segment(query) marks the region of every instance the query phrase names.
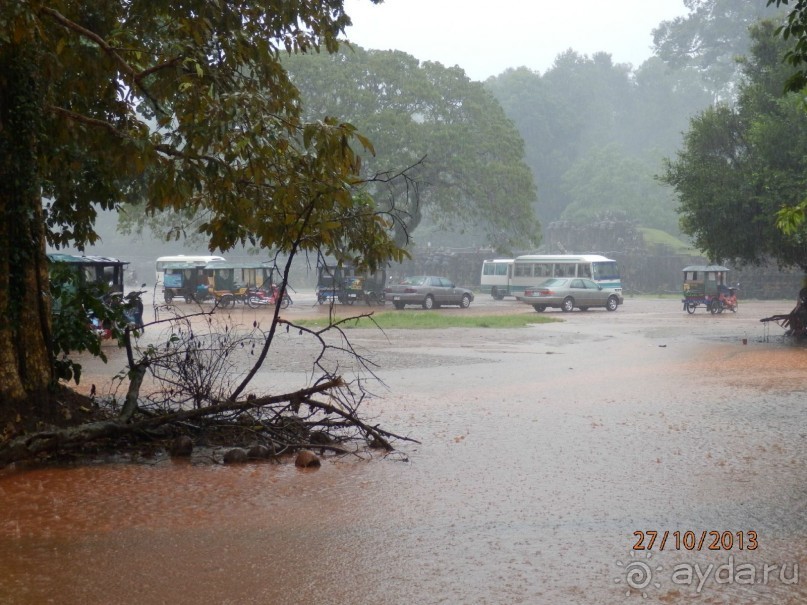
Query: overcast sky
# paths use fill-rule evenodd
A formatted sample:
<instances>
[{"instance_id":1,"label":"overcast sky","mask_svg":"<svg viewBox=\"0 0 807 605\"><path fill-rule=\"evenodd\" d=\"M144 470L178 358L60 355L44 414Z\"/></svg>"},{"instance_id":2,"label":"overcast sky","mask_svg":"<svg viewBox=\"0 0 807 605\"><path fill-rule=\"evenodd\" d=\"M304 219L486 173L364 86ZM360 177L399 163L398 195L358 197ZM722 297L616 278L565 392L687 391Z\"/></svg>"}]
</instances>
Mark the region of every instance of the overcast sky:
<instances>
[{"instance_id":1,"label":"overcast sky","mask_svg":"<svg viewBox=\"0 0 807 605\"><path fill-rule=\"evenodd\" d=\"M386 0L380 5L374 5L368 0L345 0L346 11L355 24L347 30L347 39L366 49L395 49L404 51L420 60L435 60L446 66L460 65L471 79L480 80L499 74L510 67L524 66L543 73L552 66L557 55L570 48L588 56L601 51L611 54L615 63L630 63L637 67L652 54L652 29L662 21L688 14L682 0Z\"/></svg>"}]
</instances>

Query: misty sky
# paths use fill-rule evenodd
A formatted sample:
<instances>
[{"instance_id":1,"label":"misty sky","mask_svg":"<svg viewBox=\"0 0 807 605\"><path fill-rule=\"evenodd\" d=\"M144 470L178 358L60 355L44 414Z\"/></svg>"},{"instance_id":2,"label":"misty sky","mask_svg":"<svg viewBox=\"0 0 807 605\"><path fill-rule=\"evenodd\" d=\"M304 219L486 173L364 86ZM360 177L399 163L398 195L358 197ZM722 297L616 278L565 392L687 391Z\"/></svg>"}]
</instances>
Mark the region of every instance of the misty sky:
<instances>
[{"instance_id":1,"label":"misty sky","mask_svg":"<svg viewBox=\"0 0 807 605\"><path fill-rule=\"evenodd\" d=\"M345 0L345 8L355 24L346 32L349 40L366 49L399 49L421 60L437 60L446 66L460 65L472 80L481 80L499 74L509 67L525 66L542 73L551 67L557 55L570 48L587 55L602 51L610 53L615 63L630 63L637 67L652 54L652 29L662 21L688 14L682 0L497 0L493 2L478 0L386 0L380 5L374 5L368 0Z\"/></svg>"}]
</instances>

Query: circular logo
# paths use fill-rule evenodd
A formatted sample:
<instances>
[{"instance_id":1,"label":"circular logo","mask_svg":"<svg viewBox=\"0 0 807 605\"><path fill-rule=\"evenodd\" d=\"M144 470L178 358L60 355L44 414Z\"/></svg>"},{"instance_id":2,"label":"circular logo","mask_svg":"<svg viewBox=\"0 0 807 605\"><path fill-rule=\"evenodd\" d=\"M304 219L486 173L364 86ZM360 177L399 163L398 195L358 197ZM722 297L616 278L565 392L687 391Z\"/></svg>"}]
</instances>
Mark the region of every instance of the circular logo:
<instances>
[{"instance_id":1,"label":"circular logo","mask_svg":"<svg viewBox=\"0 0 807 605\"><path fill-rule=\"evenodd\" d=\"M623 570L620 577L615 578L615 583L620 584L624 581L628 588L624 595L629 596L635 591L639 592L643 598L647 598L647 592L644 590L651 586L656 588L660 588L661 584L653 581L654 572L662 571L663 567L660 565L653 567L646 561L636 560L626 562L618 561L615 564ZM647 560L651 559L651 554L647 553Z\"/></svg>"},{"instance_id":2,"label":"circular logo","mask_svg":"<svg viewBox=\"0 0 807 605\"><path fill-rule=\"evenodd\" d=\"M638 590L642 590L649 586L652 580L652 570L648 564L642 561L633 561L626 566L625 573L626 582L629 587Z\"/></svg>"}]
</instances>

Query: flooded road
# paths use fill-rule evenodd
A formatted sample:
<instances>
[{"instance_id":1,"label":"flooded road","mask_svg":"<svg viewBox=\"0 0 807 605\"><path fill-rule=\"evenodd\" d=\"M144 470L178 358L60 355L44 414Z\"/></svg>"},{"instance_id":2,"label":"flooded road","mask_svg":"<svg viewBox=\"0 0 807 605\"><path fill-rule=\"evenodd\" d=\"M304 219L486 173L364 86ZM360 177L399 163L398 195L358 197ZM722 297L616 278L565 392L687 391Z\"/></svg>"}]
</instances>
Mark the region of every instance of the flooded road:
<instances>
[{"instance_id":1,"label":"flooded road","mask_svg":"<svg viewBox=\"0 0 807 605\"><path fill-rule=\"evenodd\" d=\"M242 604L575 603L807 603L807 348L784 343L777 325L767 330L758 318L790 311L792 302L744 302L736 315L685 314L676 300L630 300L616 312L546 313L565 321L510 330L351 331L351 340L380 363L378 395L363 409L392 431L416 437L422 444L400 444L405 457L333 458L313 473L290 465L198 466L161 461L150 464L0 472L0 602L14 605L184 603ZM474 312L526 310L509 300L472 306ZM301 380L306 369L277 362L283 380ZM647 545L654 530L659 535L651 550L631 550ZM318 311L296 304L300 317ZM262 379L267 385L279 377L267 372Z\"/></svg>"}]
</instances>

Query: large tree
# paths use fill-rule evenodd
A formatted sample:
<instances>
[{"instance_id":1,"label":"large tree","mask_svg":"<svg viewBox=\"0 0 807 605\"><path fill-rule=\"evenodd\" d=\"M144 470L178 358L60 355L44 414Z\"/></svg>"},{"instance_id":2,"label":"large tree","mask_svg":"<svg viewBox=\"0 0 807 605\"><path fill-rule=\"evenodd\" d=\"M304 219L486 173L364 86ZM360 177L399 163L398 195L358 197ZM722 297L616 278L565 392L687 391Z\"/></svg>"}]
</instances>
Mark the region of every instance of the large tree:
<instances>
[{"instance_id":1,"label":"large tree","mask_svg":"<svg viewBox=\"0 0 807 605\"><path fill-rule=\"evenodd\" d=\"M661 158L677 149L690 114L708 104L710 100L690 71L669 71L660 59L651 59L633 73L628 65L614 64L606 53L599 53L590 58L568 51L558 56L553 67L543 75L523 68L508 71L485 82L524 137L527 163L533 171L539 194L536 212L544 223L561 219L584 223L608 210L618 210L645 226L677 231L676 219L669 193L652 178L660 171Z\"/></svg>"},{"instance_id":2,"label":"large tree","mask_svg":"<svg viewBox=\"0 0 807 605\"><path fill-rule=\"evenodd\" d=\"M301 117L299 97L280 61L281 55L318 49L334 51L349 20L339 0L235 0L224 3L201 0L114 0L90 3L77 0L20 0L0 3L0 404L31 412L48 400L44 393L54 381L45 246L83 246L95 242L93 223L98 209L111 209L130 199L142 200L148 213L184 209L205 217L199 228L213 251L247 242L288 252L303 249L342 253L373 266L402 253L389 236L390 220L378 213L371 199L357 192L361 156L351 147L372 148L353 126L329 118L307 123Z\"/></svg>"},{"instance_id":3,"label":"large tree","mask_svg":"<svg viewBox=\"0 0 807 605\"><path fill-rule=\"evenodd\" d=\"M537 244L541 234L532 209L536 196L531 172L524 162L524 146L518 132L491 94L479 83L471 81L459 67L447 67L435 62L423 62L401 51L366 50L353 45L330 55L299 55L286 58L284 64L300 92L306 115L312 119L319 115L338 115L350 121L372 140L377 155L362 166L367 176L417 164L411 175L419 183L419 207L407 207L406 229L413 231L423 218L429 223L454 231L468 229L477 232L491 244L501 249ZM398 194L397 203L406 197Z\"/></svg>"},{"instance_id":4,"label":"large tree","mask_svg":"<svg viewBox=\"0 0 807 605\"><path fill-rule=\"evenodd\" d=\"M663 180L674 187L679 198L682 228L712 260L759 264L773 259L783 266L797 265L807 270L807 232L800 227L784 235L776 226L776 214L786 205L798 202L807 188L807 120L801 95L782 91L790 72L781 60L793 46L775 35L776 23L762 22L751 28L752 44L749 57L743 61L744 83L740 86L737 106L723 104L710 108L693 118L682 149L675 160L669 162Z\"/></svg>"},{"instance_id":5,"label":"large tree","mask_svg":"<svg viewBox=\"0 0 807 605\"><path fill-rule=\"evenodd\" d=\"M688 14L662 23L653 30L655 54L676 70L691 70L698 73L704 85L712 94L716 100L732 100L735 96L742 71L735 58L749 54L751 42L748 32L749 27L762 18L775 18L774 14L759 1L741 0L682 0L689 10Z\"/></svg>"}]
</instances>

